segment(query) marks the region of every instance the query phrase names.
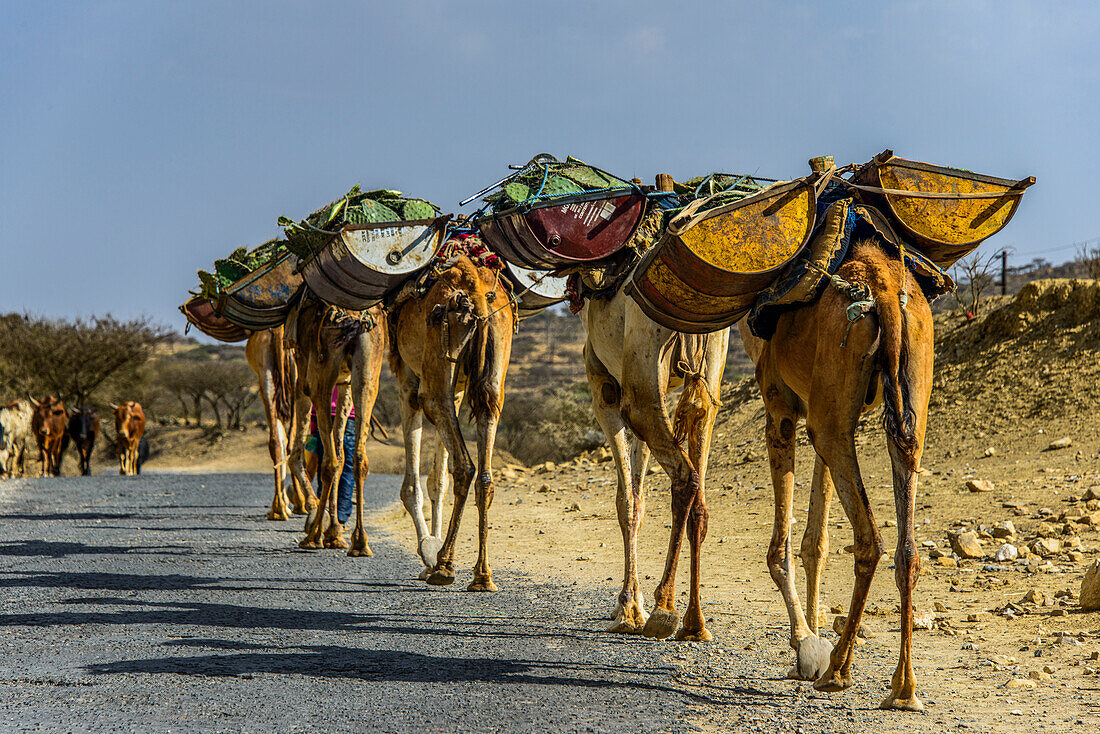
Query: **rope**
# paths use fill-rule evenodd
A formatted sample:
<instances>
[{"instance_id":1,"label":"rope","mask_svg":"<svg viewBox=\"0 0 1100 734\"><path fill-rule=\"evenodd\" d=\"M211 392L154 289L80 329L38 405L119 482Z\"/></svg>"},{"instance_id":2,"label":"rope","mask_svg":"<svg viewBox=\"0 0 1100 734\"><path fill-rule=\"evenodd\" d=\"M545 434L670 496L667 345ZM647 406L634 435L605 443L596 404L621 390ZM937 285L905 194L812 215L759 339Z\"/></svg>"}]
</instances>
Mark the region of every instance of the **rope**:
<instances>
[{"instance_id":1,"label":"rope","mask_svg":"<svg viewBox=\"0 0 1100 734\"><path fill-rule=\"evenodd\" d=\"M815 263L807 262L807 266L828 278L831 284L850 298L854 302L846 308L846 315L848 322L844 337L840 345L841 349L845 347L853 324L873 310L875 306L874 298L868 285L858 281L850 282L838 275L829 273ZM904 300L908 300L907 293Z\"/></svg>"},{"instance_id":2,"label":"rope","mask_svg":"<svg viewBox=\"0 0 1100 734\"><path fill-rule=\"evenodd\" d=\"M902 196L912 198L935 199L998 199L1011 196L1022 196L1025 192L1024 188L1006 190L1001 192L973 192L967 193L945 192L929 192L882 188L858 184L842 179L837 179L848 186L863 191L882 194Z\"/></svg>"}]
</instances>

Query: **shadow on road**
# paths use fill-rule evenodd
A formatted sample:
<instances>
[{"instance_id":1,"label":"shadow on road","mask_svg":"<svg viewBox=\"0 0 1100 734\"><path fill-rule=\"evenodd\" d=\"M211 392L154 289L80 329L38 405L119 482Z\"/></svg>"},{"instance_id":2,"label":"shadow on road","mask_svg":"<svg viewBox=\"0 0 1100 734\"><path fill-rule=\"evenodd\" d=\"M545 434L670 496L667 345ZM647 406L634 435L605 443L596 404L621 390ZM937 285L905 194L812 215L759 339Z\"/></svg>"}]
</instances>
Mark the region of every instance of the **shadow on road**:
<instances>
[{"instance_id":1,"label":"shadow on road","mask_svg":"<svg viewBox=\"0 0 1100 734\"><path fill-rule=\"evenodd\" d=\"M136 513L110 513L88 512L75 512L71 513L18 513L0 514L0 521L7 520L38 521L82 521L131 519L136 517Z\"/></svg>"},{"instance_id":2,"label":"shadow on road","mask_svg":"<svg viewBox=\"0 0 1100 734\"><path fill-rule=\"evenodd\" d=\"M224 640L189 641L168 644L250 650L236 654L165 657L92 664L84 668L92 674L174 674L198 676L250 676L255 674L300 675L323 678L350 678L375 681L425 683L486 683L520 685L545 685L596 689L607 688L630 689L678 694L701 703L720 704L721 700L693 690L660 682L675 672L670 668L630 668L581 663L561 663L507 659L444 657L394 650L367 650L335 646L302 646L295 651L259 652L260 645ZM723 692L769 697L768 693L752 689L725 688Z\"/></svg>"},{"instance_id":3,"label":"shadow on road","mask_svg":"<svg viewBox=\"0 0 1100 734\"><path fill-rule=\"evenodd\" d=\"M11 542L0 543L0 556L9 556L24 557L41 556L59 558L73 555L136 554L152 552L165 555L179 555L189 550L188 546L138 546L90 545L78 542L59 542L34 539Z\"/></svg>"}]
</instances>

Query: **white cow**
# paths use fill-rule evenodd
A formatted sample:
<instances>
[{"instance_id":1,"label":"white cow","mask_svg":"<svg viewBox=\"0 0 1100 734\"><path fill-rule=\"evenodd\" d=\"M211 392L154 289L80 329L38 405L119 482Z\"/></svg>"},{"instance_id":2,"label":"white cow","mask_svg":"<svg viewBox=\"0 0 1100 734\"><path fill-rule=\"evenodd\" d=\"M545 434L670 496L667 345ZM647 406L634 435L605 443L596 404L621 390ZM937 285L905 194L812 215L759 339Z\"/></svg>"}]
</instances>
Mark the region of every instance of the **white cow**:
<instances>
[{"instance_id":1,"label":"white cow","mask_svg":"<svg viewBox=\"0 0 1100 734\"><path fill-rule=\"evenodd\" d=\"M20 399L0 408L0 476L25 476L27 444L31 437L31 421L33 407L28 399Z\"/></svg>"}]
</instances>

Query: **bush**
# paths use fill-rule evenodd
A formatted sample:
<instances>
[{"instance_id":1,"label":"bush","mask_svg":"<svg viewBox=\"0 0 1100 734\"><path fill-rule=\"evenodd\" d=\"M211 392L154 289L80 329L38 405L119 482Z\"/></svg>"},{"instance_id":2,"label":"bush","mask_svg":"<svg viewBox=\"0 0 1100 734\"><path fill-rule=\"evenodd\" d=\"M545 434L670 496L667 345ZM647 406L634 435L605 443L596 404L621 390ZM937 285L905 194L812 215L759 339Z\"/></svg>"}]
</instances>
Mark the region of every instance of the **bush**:
<instances>
[{"instance_id":1,"label":"bush","mask_svg":"<svg viewBox=\"0 0 1100 734\"><path fill-rule=\"evenodd\" d=\"M566 460L601 443L602 434L593 414L587 383L582 383L521 394L515 393L506 396L500 424L498 444L522 462L529 464L551 461L558 462Z\"/></svg>"}]
</instances>

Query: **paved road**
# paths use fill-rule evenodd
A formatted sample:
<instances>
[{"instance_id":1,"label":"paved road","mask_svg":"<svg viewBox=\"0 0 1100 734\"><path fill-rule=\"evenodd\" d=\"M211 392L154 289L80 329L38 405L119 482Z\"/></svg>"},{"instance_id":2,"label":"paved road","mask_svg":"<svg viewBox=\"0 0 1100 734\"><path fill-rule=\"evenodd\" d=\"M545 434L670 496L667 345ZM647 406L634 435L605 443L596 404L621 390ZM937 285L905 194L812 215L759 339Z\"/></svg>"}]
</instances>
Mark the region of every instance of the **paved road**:
<instances>
[{"instance_id":1,"label":"paved road","mask_svg":"<svg viewBox=\"0 0 1100 734\"><path fill-rule=\"evenodd\" d=\"M490 596L465 593L459 584L441 591L415 581L419 564L399 547L372 536L373 559L351 559L336 551L297 551L300 522L270 523L261 519L268 497L268 478L254 475L146 475L140 478L102 477L0 482L0 729L7 731L587 731L677 731L690 729L691 707L702 700L677 677L677 667L663 658L673 649L641 638L600 634L607 600L575 586L539 583L503 569L494 574L501 591ZM367 499L375 507L394 500L398 479L382 475L370 479Z\"/></svg>"}]
</instances>

